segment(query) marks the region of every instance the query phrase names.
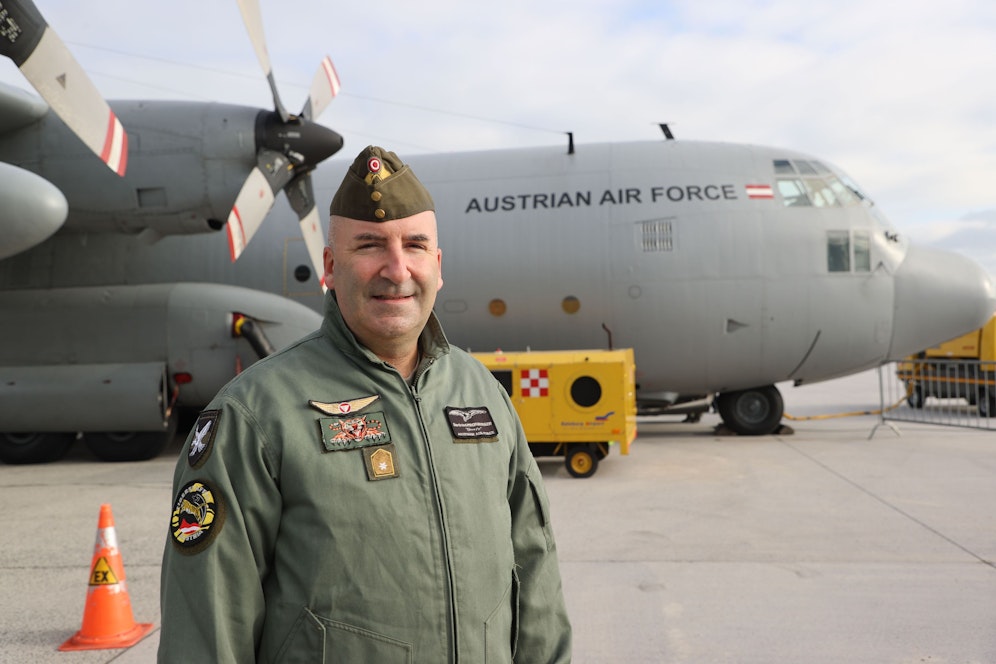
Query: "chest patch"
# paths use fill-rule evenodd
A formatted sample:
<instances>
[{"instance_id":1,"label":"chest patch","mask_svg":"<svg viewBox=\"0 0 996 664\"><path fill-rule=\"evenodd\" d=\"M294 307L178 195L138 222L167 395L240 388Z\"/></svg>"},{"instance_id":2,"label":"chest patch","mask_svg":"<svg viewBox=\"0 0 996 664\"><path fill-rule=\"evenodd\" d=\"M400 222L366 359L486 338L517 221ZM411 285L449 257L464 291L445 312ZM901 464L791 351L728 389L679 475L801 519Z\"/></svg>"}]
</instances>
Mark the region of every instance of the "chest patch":
<instances>
[{"instance_id":1,"label":"chest patch","mask_svg":"<svg viewBox=\"0 0 996 664\"><path fill-rule=\"evenodd\" d=\"M377 445L381 445L391 442L391 438L385 417L383 412L373 412L360 415L339 417L319 418L322 435L322 443L324 451L328 452L354 449Z\"/></svg>"},{"instance_id":2,"label":"chest patch","mask_svg":"<svg viewBox=\"0 0 996 664\"><path fill-rule=\"evenodd\" d=\"M498 438L498 432L492 416L487 407L483 406L460 408L448 407L444 409L454 442L465 443L497 442Z\"/></svg>"}]
</instances>

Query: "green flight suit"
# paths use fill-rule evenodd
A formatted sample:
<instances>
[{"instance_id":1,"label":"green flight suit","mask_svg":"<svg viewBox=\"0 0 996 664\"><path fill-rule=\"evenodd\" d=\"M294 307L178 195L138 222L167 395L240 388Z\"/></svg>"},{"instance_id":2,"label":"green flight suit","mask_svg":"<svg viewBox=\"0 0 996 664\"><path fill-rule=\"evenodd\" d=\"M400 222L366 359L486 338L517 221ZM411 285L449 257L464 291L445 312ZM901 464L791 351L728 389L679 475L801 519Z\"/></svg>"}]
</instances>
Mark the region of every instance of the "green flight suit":
<instances>
[{"instance_id":1,"label":"green flight suit","mask_svg":"<svg viewBox=\"0 0 996 664\"><path fill-rule=\"evenodd\" d=\"M175 470L173 511L162 565L160 662L265 662L424 663L569 662L572 632L565 609L547 499L537 467L507 395L490 373L469 355L449 345L433 315L420 337L421 361L411 382L356 342L329 293L322 328L284 350L257 362L222 389L196 422Z\"/></svg>"}]
</instances>

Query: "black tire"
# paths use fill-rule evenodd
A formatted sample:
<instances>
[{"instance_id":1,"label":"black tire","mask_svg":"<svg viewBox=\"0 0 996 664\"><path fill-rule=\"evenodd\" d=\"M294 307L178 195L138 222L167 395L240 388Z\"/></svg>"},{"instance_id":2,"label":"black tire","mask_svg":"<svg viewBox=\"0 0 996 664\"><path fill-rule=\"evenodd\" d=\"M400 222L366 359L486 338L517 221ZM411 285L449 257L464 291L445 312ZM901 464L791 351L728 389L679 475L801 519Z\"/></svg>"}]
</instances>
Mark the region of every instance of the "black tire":
<instances>
[{"instance_id":1,"label":"black tire","mask_svg":"<svg viewBox=\"0 0 996 664\"><path fill-rule=\"evenodd\" d=\"M570 444L565 455L565 465L569 474L574 477L579 478L585 478L590 477L595 474L599 461L599 457L596 446L591 444Z\"/></svg>"},{"instance_id":2,"label":"black tire","mask_svg":"<svg viewBox=\"0 0 996 664\"><path fill-rule=\"evenodd\" d=\"M0 434L0 459L8 464L35 464L55 461L63 457L76 437L76 433L50 432L40 433L8 433Z\"/></svg>"},{"instance_id":3,"label":"black tire","mask_svg":"<svg viewBox=\"0 0 996 664\"><path fill-rule=\"evenodd\" d=\"M777 430L784 412L784 404L779 391L774 385L760 387L719 394L717 401L717 409L726 427L740 435L765 435L773 433Z\"/></svg>"},{"instance_id":4,"label":"black tire","mask_svg":"<svg viewBox=\"0 0 996 664\"><path fill-rule=\"evenodd\" d=\"M177 427L177 418L175 413L165 430L148 432L84 432L84 442L93 454L100 460L110 462L137 461L143 461L151 459L159 455L174 437Z\"/></svg>"}]
</instances>

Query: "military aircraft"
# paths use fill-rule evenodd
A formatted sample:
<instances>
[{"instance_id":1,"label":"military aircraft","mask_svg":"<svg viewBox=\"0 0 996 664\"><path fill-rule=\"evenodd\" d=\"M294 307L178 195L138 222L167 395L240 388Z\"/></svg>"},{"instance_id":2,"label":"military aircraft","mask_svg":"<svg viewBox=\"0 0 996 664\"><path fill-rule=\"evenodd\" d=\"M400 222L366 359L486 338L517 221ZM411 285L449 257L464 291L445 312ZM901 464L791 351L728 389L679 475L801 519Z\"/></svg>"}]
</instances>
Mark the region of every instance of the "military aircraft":
<instances>
[{"instance_id":1,"label":"military aircraft","mask_svg":"<svg viewBox=\"0 0 996 664\"><path fill-rule=\"evenodd\" d=\"M784 411L776 382L810 383L864 370L982 326L996 306L993 281L978 265L960 255L911 245L845 173L824 160L786 149L674 140L667 131L661 140L636 142L404 156L435 195L445 284L435 307L453 344L473 350L633 347L637 362L638 397L645 408L664 408L712 396L724 424L739 434L767 434L777 429ZM323 63L301 115L283 111L266 52L257 5L239 2L274 99L275 111L194 102L116 101L92 114L108 135L110 112L128 136L124 167L85 140L59 113L59 106L7 86L0 87L0 197L0 318L0 459L13 463L55 460L79 436L103 460L153 457L172 436L180 409L199 409L241 368L317 327L323 298L320 261L315 258L324 226L314 209L329 202L348 162L316 165L339 148L342 138L313 120L339 87L330 64ZM28 0L0 0L0 26L10 12L25 35L47 35L15 51L0 32L0 47L45 95L24 64L55 36ZM67 50L59 58L41 57L36 67L63 80L86 75L63 64Z\"/></svg>"}]
</instances>

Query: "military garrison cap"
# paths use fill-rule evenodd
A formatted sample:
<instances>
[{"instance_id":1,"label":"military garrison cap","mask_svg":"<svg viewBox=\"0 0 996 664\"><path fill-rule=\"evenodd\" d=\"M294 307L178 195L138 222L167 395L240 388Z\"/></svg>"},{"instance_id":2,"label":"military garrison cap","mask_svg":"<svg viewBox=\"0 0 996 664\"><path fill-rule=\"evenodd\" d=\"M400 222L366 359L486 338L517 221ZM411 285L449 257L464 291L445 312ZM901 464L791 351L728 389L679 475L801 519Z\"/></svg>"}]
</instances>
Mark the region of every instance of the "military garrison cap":
<instances>
[{"instance_id":1,"label":"military garrison cap","mask_svg":"<svg viewBox=\"0 0 996 664\"><path fill-rule=\"evenodd\" d=\"M381 222L408 217L423 211L434 211L434 203L429 193L412 171L395 153L376 146L367 146L354 160L333 198L330 207L330 214L363 221Z\"/></svg>"}]
</instances>

